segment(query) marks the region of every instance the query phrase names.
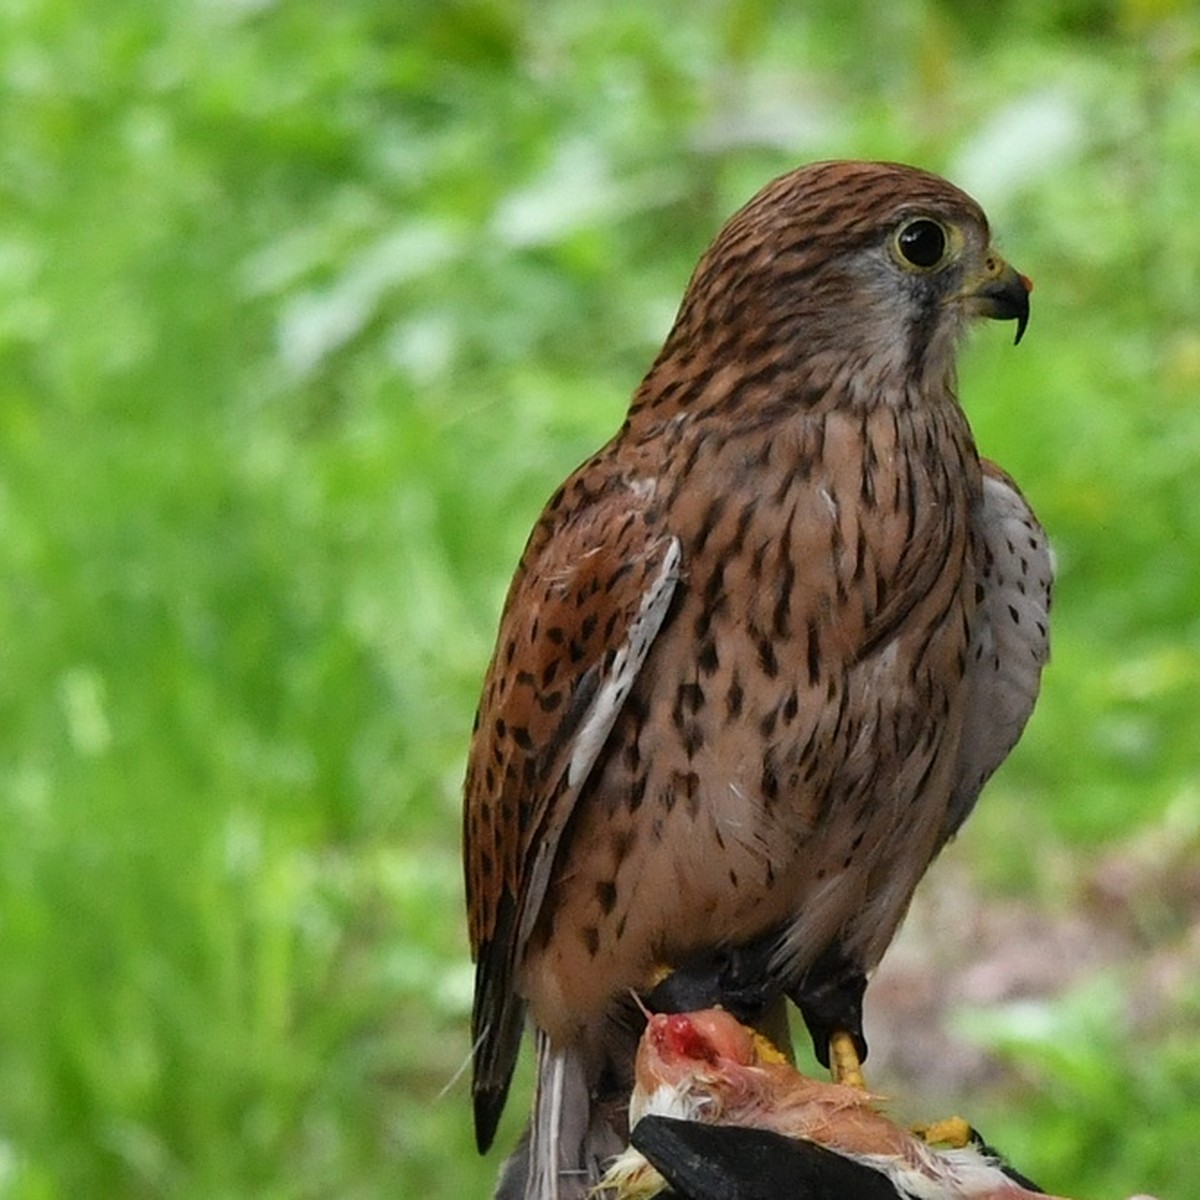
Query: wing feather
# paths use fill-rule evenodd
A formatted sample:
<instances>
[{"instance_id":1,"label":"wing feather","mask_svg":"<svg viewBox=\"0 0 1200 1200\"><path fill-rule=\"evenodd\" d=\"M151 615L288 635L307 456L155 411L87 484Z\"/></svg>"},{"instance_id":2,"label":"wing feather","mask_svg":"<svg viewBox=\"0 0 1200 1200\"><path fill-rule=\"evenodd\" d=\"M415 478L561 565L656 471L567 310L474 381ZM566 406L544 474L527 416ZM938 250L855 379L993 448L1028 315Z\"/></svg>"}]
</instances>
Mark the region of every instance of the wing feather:
<instances>
[{"instance_id":1,"label":"wing feather","mask_svg":"<svg viewBox=\"0 0 1200 1200\"><path fill-rule=\"evenodd\" d=\"M669 610L679 576L680 541L662 531L652 488L619 478L582 504L575 495L566 517L557 517L571 479L551 502L533 534L510 590L477 718L466 778L464 849L471 942L476 961L476 991L473 1017L476 1131L481 1148L490 1143L506 1095L521 1036L524 1005L513 986L522 951L538 919L559 845L575 804Z\"/></svg>"},{"instance_id":2,"label":"wing feather","mask_svg":"<svg viewBox=\"0 0 1200 1200\"><path fill-rule=\"evenodd\" d=\"M970 813L983 786L1015 746L1036 703L1042 670L1050 656L1049 619L1054 566L1047 536L1015 483L996 465L984 459L983 502L973 530L980 567L979 599L968 657L966 703L954 791L948 811L945 838L952 837Z\"/></svg>"}]
</instances>

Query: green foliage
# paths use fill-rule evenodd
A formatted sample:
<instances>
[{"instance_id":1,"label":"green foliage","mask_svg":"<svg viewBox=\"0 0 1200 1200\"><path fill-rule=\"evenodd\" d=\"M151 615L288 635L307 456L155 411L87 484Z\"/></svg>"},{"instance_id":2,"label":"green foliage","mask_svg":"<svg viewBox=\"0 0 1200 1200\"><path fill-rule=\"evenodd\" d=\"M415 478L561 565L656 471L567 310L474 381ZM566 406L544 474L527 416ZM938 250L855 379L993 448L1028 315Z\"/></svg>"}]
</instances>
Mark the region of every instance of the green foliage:
<instances>
[{"instance_id":1,"label":"green foliage","mask_svg":"<svg viewBox=\"0 0 1200 1200\"><path fill-rule=\"evenodd\" d=\"M110 1L18 0L0 14L0 912L0 1198L482 1196L495 1166L474 1158L464 1083L440 1094L465 1056L470 989L458 868L458 789L472 709L507 577L540 503L565 472L609 434L663 334L695 258L726 215L770 176L808 157L883 156L946 170L987 203L1011 258L1038 280L1031 334L1017 353L983 330L963 366L961 387L983 448L1024 482L1060 553L1055 662L1028 738L964 837L992 887L1038 887L1046 855L1077 861L1158 821L1172 803L1194 806L1200 660L1200 499L1191 474L1200 453L1197 19L1189 5L1151 2L834 4L716 3L304 0ZM1200 1065L1185 1030L1194 994L1129 1043L1122 1036L1128 978L1114 991L1073 995L1048 1018L1072 1028L1056 1083L1034 1078L1004 1136L1059 1189L1149 1186L1182 1198L1200 1187L1189 1155ZM982 1031L1022 1064L1040 1060L1041 1042ZM1143 1132L1163 1121L1174 1143Z\"/></svg>"},{"instance_id":2,"label":"green foliage","mask_svg":"<svg viewBox=\"0 0 1200 1200\"><path fill-rule=\"evenodd\" d=\"M1152 1191L1159 1196L1185 1196L1194 1184L1178 1148L1189 1144L1195 1125L1195 1083L1200 1070L1200 1050L1187 1029L1200 1015L1195 996L1178 1010L1178 1026L1149 1038L1130 1025L1127 996L1137 991L1139 982L1132 972L1120 972L1072 990L1054 1005L1025 1002L986 1012L963 1014L963 1027L1021 1069L1027 1081L1026 1093L1038 1097L1032 1108L1024 1107L1017 1092L988 1097L971 1115L1022 1169L1048 1185L1052 1177L1074 1195L1121 1196Z\"/></svg>"}]
</instances>

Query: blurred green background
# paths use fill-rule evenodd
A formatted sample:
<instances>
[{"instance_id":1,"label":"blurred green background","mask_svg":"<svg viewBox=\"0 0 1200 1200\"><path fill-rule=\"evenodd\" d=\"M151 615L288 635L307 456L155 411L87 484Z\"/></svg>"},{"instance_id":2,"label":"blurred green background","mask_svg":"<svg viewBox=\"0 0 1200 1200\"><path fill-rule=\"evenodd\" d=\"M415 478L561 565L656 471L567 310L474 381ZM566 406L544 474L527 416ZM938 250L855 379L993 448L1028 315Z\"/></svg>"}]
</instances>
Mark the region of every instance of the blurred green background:
<instances>
[{"instance_id":1,"label":"blurred green background","mask_svg":"<svg viewBox=\"0 0 1200 1200\"><path fill-rule=\"evenodd\" d=\"M724 218L771 176L807 158L894 157L947 173L985 203L1008 257L1037 280L1032 326L1018 351L1003 327L980 330L962 364L961 389L982 448L1020 479L1059 553L1054 662L1028 734L943 866L983 911L1017 911L1111 949L1042 986L1006 984L948 1014L950 1032L992 1064L983 1077L935 1089L934 1103L959 1105L1048 1189L1099 1199L1142 1189L1176 1200L1200 1194L1200 715L1200 17L1190 0L779 3L385 0L7 0L0 12L0 1198L482 1197L497 1165L473 1154L466 1079L445 1090L464 1058L471 979L460 904L459 788L471 717L504 589L528 528L553 485L612 431L668 325L693 263ZM886 1080L896 1096L927 1084L918 1070ZM500 1140L515 1137L526 1095L516 1092Z\"/></svg>"}]
</instances>

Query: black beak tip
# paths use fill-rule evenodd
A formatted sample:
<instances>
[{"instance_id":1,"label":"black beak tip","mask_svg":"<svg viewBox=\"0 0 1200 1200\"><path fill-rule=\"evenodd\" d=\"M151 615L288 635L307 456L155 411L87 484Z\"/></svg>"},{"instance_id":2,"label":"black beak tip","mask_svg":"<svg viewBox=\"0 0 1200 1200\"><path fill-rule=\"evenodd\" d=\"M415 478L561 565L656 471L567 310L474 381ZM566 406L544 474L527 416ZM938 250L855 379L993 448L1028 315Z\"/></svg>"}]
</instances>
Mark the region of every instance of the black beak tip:
<instances>
[{"instance_id":1,"label":"black beak tip","mask_svg":"<svg viewBox=\"0 0 1200 1200\"><path fill-rule=\"evenodd\" d=\"M1029 292L1023 277L1018 277L995 290L990 297L992 305L991 315L999 319L1009 319L1018 322L1013 345L1020 343L1028 325L1030 313Z\"/></svg>"},{"instance_id":2,"label":"black beak tip","mask_svg":"<svg viewBox=\"0 0 1200 1200\"><path fill-rule=\"evenodd\" d=\"M1012 297L1014 313L1017 323L1014 345L1019 344L1025 332L1030 317L1030 294L1033 288L1032 280L1028 277L1016 272L1016 286L1012 289L1014 293Z\"/></svg>"},{"instance_id":3,"label":"black beak tip","mask_svg":"<svg viewBox=\"0 0 1200 1200\"><path fill-rule=\"evenodd\" d=\"M1030 295L1033 281L1006 265L1002 273L977 291L981 307L976 310L991 318L1002 320L1016 320L1017 326L1014 345L1020 343L1027 327L1030 314Z\"/></svg>"},{"instance_id":4,"label":"black beak tip","mask_svg":"<svg viewBox=\"0 0 1200 1200\"><path fill-rule=\"evenodd\" d=\"M1027 303L1024 310L1017 314L1016 318L1017 322L1017 327L1014 342L1014 346L1020 343L1027 327L1029 318L1029 311Z\"/></svg>"}]
</instances>

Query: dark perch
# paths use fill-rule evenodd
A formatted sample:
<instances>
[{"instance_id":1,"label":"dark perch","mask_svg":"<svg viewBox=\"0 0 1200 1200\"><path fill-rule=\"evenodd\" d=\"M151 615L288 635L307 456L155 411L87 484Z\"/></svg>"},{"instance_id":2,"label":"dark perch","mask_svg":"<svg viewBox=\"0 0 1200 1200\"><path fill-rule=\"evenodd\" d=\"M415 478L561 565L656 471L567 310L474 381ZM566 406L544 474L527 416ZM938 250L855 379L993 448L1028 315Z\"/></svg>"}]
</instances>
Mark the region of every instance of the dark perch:
<instances>
[{"instance_id":1,"label":"dark perch","mask_svg":"<svg viewBox=\"0 0 1200 1200\"><path fill-rule=\"evenodd\" d=\"M813 1143L762 1130L732 1126L715 1126L648 1115L636 1125L630 1140L662 1174L679 1200L898 1200L906 1200L882 1174ZM1007 1167L1004 1172L1028 1190L1042 1191L1032 1183Z\"/></svg>"}]
</instances>

